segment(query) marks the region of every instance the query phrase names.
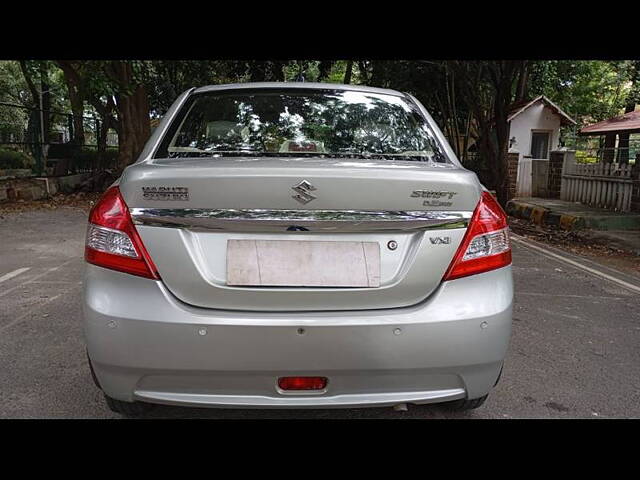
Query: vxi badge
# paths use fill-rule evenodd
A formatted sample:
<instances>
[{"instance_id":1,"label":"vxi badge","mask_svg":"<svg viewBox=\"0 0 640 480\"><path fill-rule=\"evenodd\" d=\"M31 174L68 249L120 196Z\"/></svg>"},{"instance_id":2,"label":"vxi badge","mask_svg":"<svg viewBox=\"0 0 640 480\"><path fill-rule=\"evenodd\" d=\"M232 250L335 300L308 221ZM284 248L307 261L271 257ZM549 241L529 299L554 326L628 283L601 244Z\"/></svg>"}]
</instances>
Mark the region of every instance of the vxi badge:
<instances>
[{"instance_id":1,"label":"vxi badge","mask_svg":"<svg viewBox=\"0 0 640 480\"><path fill-rule=\"evenodd\" d=\"M452 200L453 196L458 194L456 193L458 192L444 191L418 190L414 190L409 197L414 198L426 198L428 199L423 201L423 206L441 206L446 207L450 206L454 203L450 201L445 201L439 200L444 198L446 200Z\"/></svg>"}]
</instances>

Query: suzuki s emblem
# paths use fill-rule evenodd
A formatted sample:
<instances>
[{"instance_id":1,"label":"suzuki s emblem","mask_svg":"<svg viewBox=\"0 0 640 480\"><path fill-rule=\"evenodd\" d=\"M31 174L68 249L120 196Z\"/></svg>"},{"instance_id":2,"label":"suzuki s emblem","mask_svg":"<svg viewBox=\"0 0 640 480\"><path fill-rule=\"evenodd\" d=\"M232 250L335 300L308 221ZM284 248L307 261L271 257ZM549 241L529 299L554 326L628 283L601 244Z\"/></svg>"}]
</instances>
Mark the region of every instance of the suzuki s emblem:
<instances>
[{"instance_id":1,"label":"suzuki s emblem","mask_svg":"<svg viewBox=\"0 0 640 480\"><path fill-rule=\"evenodd\" d=\"M306 180L302 180L301 182L291 188L298 194L291 196L295 199L302 204L306 204L313 200L318 198L309 192L317 190L316 188Z\"/></svg>"}]
</instances>

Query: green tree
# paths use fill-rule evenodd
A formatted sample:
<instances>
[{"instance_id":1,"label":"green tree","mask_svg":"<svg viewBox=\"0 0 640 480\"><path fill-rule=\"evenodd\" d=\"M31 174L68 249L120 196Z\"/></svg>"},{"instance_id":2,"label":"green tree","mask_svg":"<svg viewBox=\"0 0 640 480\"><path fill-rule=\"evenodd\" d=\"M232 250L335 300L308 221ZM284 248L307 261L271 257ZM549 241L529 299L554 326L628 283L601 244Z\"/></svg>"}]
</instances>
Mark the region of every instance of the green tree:
<instances>
[{"instance_id":1,"label":"green tree","mask_svg":"<svg viewBox=\"0 0 640 480\"><path fill-rule=\"evenodd\" d=\"M634 111L636 106L640 101L640 60L626 62L625 66L627 71L627 76L630 83L629 90L626 96L625 103L624 112L629 113ZM619 137L618 148L618 162L624 164L629 162L630 133L621 133L617 136Z\"/></svg>"},{"instance_id":2,"label":"green tree","mask_svg":"<svg viewBox=\"0 0 640 480\"><path fill-rule=\"evenodd\" d=\"M624 107L626 98L630 91L628 62L612 61L588 61L554 60L552 61L532 61L529 90L532 97L543 94L562 107L564 111L573 116L580 126L600 121L611 117L619 113Z\"/></svg>"},{"instance_id":3,"label":"green tree","mask_svg":"<svg viewBox=\"0 0 640 480\"><path fill-rule=\"evenodd\" d=\"M18 61L0 61L0 102L27 107L32 107L32 100L30 95L19 65ZM24 134L24 127L27 123L29 118L29 111L25 109L4 105L0 105L0 141L9 141L10 138L21 140Z\"/></svg>"},{"instance_id":4,"label":"green tree","mask_svg":"<svg viewBox=\"0 0 640 480\"><path fill-rule=\"evenodd\" d=\"M150 109L147 88L150 77L150 64L146 61L116 60L106 61L82 61L72 62L58 61L59 66L65 65L65 78L76 77L77 91L101 116L102 126L98 140L98 153L100 159L106 147L106 134L109 128L114 128L118 134L118 166L121 170L133 162L142 150L150 134Z\"/></svg>"}]
</instances>

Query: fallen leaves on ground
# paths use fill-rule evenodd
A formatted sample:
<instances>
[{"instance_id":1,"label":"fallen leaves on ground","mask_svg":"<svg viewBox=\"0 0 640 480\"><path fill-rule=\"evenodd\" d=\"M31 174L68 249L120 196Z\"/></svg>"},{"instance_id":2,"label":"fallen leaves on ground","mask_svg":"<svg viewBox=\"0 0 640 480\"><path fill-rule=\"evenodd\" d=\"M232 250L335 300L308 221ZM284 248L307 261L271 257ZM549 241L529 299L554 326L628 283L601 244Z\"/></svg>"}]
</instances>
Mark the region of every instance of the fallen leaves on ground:
<instances>
[{"instance_id":1,"label":"fallen leaves on ground","mask_svg":"<svg viewBox=\"0 0 640 480\"><path fill-rule=\"evenodd\" d=\"M631 251L619 248L606 239L592 237L589 231L574 231L566 230L550 225L537 225L525 220L509 216L509 226L513 232L524 237L560 248L575 254L602 259L613 265L624 268L629 268L636 272L640 272L640 257Z\"/></svg>"},{"instance_id":2,"label":"fallen leaves on ground","mask_svg":"<svg viewBox=\"0 0 640 480\"><path fill-rule=\"evenodd\" d=\"M46 199L26 201L21 200L5 202L0 204L0 218L7 214L12 214L25 212L35 210L49 210L61 208L72 208L79 209L88 213L91 208L100 196L100 193L89 193L80 192L76 193L68 194L59 193Z\"/></svg>"}]
</instances>

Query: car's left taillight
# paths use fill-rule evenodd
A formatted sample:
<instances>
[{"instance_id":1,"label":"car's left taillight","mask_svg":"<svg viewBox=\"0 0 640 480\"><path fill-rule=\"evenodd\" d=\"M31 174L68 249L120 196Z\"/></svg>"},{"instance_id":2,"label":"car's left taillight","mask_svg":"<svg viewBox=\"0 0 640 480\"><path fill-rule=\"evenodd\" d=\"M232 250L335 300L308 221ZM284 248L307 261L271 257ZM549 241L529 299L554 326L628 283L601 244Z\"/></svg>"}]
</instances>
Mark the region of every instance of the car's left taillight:
<instances>
[{"instance_id":1,"label":"car's left taillight","mask_svg":"<svg viewBox=\"0 0 640 480\"><path fill-rule=\"evenodd\" d=\"M127 206L117 186L108 189L92 209L89 215L89 223L87 231L85 249L85 260L89 263L102 267L151 279L160 279L157 270L144 246L142 241L133 223Z\"/></svg>"}]
</instances>

